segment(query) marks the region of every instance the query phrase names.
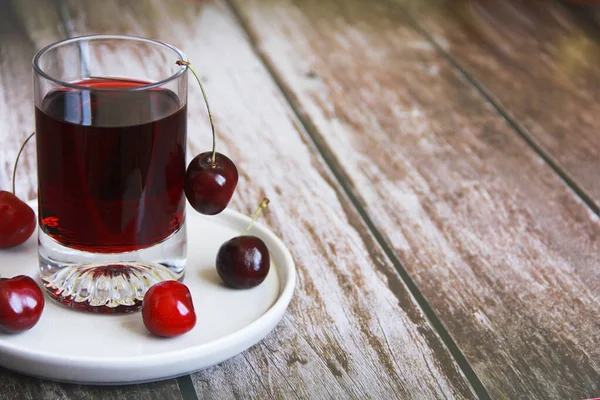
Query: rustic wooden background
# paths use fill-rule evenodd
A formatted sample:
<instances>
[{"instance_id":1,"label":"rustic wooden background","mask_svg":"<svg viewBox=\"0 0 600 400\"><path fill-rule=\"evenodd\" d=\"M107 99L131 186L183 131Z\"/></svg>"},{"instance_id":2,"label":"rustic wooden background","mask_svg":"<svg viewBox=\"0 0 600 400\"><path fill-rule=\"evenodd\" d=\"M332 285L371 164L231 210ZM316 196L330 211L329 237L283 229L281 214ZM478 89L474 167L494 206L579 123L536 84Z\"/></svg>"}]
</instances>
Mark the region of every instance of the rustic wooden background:
<instances>
[{"instance_id":1,"label":"rustic wooden background","mask_svg":"<svg viewBox=\"0 0 600 400\"><path fill-rule=\"evenodd\" d=\"M48 382L0 370L0 397L10 399L60 399L415 398L577 399L600 396L600 96L600 20L596 11L549 1L351 0L218 0L209 2L177 0L15 0L0 2L0 188L9 189L13 161L19 146L34 127L30 61L36 50L57 40L88 33L127 33L159 39L181 48L200 72L208 90L221 139L219 148L235 161L242 176L231 207L249 214L265 193L273 202L263 221L286 242L296 260L299 276L296 294L283 321L263 342L221 365L185 377L151 384L116 387L95 387ZM199 89L190 85L189 150L191 155L210 148L209 128ZM17 195L27 199L35 198L35 146L28 147L17 177Z\"/></svg>"}]
</instances>

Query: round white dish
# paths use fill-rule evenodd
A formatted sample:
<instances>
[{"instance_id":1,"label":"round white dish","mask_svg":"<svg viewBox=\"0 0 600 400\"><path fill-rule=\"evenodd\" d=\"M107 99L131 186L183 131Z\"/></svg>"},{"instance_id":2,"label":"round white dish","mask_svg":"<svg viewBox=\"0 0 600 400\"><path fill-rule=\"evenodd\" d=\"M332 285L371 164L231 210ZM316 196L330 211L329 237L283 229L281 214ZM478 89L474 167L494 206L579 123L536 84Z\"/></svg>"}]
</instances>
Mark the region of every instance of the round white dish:
<instances>
[{"instance_id":1,"label":"round white dish","mask_svg":"<svg viewBox=\"0 0 600 400\"><path fill-rule=\"evenodd\" d=\"M58 381L93 384L120 384L145 382L170 378L183 375L215 365L236 355L262 340L280 321L292 297L296 279L296 270L291 256L285 245L269 230L257 222L249 233L262 238L269 249L271 257L271 269L265 281L257 287L245 290L229 289L222 284L214 266L216 254L221 244L242 232L250 221L248 217L228 209L216 216L202 216L189 207L187 214L188 246L188 259L184 283L191 289L198 322L193 330L184 335L173 338L161 338L153 336L144 328L140 312L124 315L97 315L72 310L54 302L46 296L46 305L39 323L30 330L16 335L0 333L0 365L25 374ZM24 244L12 249L0 251L0 274L5 277L24 274L35 278L38 282L37 232Z\"/></svg>"}]
</instances>

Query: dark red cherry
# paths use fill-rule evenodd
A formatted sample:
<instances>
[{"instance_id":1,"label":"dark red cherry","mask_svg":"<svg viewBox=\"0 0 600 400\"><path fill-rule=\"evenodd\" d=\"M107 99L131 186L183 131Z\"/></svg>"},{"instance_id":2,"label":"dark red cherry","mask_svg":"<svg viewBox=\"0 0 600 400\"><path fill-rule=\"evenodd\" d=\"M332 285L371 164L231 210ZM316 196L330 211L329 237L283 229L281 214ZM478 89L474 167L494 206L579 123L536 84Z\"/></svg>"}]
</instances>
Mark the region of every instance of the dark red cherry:
<instances>
[{"instance_id":1,"label":"dark red cherry","mask_svg":"<svg viewBox=\"0 0 600 400\"><path fill-rule=\"evenodd\" d=\"M36 225L36 219L35 214L31 207L29 206L12 193L7 191L0 191L0 248L9 248L23 243L31 236L35 229Z\"/></svg>"},{"instance_id":2,"label":"dark red cherry","mask_svg":"<svg viewBox=\"0 0 600 400\"><path fill-rule=\"evenodd\" d=\"M216 263L217 270L219 275L225 284L233 288L239 289L255 287L264 281L270 269L270 256L266 245L261 239L255 236L243 235L234 238L224 243L220 248L217 254Z\"/></svg>"},{"instance_id":3,"label":"dark red cherry","mask_svg":"<svg viewBox=\"0 0 600 400\"><path fill-rule=\"evenodd\" d=\"M32 278L22 275L11 278L0 278L0 331L11 333L18 333L32 328L39 320L45 304L44 296L40 288Z\"/></svg>"},{"instance_id":4,"label":"dark red cherry","mask_svg":"<svg viewBox=\"0 0 600 400\"><path fill-rule=\"evenodd\" d=\"M196 325L196 317L191 294L186 285L177 281L165 281L154 285L147 291L144 297L142 305L142 315L144 324L149 331L157 336L170 337L181 335L191 330Z\"/></svg>"},{"instance_id":5,"label":"dark red cherry","mask_svg":"<svg viewBox=\"0 0 600 400\"><path fill-rule=\"evenodd\" d=\"M187 199L194 209L203 214L212 215L218 214L225 209L232 197L238 181L238 172L234 163L227 157L219 152L215 153L215 162L212 161L212 152L205 152L196 156L190 163L187 168L185 179L185 191Z\"/></svg>"}]
</instances>

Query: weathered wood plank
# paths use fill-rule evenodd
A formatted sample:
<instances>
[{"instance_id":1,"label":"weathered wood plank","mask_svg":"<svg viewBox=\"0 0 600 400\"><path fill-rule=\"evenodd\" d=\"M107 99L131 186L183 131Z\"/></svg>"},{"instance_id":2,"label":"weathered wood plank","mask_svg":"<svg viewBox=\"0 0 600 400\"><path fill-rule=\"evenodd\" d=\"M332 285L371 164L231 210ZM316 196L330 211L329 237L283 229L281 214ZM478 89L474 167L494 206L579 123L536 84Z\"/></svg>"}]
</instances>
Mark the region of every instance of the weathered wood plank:
<instances>
[{"instance_id":1,"label":"weathered wood plank","mask_svg":"<svg viewBox=\"0 0 600 400\"><path fill-rule=\"evenodd\" d=\"M33 130L34 125L32 75L31 61L36 49L51 43L56 38L61 37L58 29L59 19L53 2L47 1L27 12L27 18L32 22L32 26L38 26L37 31L30 32L24 24L22 17L25 10L18 7L23 5L16 2L16 8L9 2L0 2L0 135L1 139L0 152L0 190L11 190L13 165L20 145ZM19 167L16 187L17 195L27 200L34 198L37 181L35 170L35 145L30 145L25 149ZM40 31L45 31L43 36Z\"/></svg>"},{"instance_id":2,"label":"weathered wood plank","mask_svg":"<svg viewBox=\"0 0 600 400\"><path fill-rule=\"evenodd\" d=\"M0 2L0 188L10 191L12 170L15 156L22 142L33 129L33 98L31 60L36 51L46 45L64 38L60 29L60 21L55 0L32 1ZM133 400L152 399L182 399L176 379L152 384L124 386L120 387L98 387L64 384L41 380L25 376L0 368L0 398L8 400L13 399L129 399ZM19 165L17 184L17 194L22 198L31 199L36 197L35 146L29 145L23 155Z\"/></svg>"},{"instance_id":3,"label":"weathered wood plank","mask_svg":"<svg viewBox=\"0 0 600 400\"><path fill-rule=\"evenodd\" d=\"M600 42L597 29L591 30L558 1L531 1L515 0L499 2L487 1L459 1L433 0L416 2L404 0L394 0L403 6L422 28L472 77L478 82L510 117L514 119L526 136L539 146L594 203L597 214L600 206L600 125L597 118L600 113L600 99L597 94L600 83Z\"/></svg>"},{"instance_id":4,"label":"weathered wood plank","mask_svg":"<svg viewBox=\"0 0 600 400\"><path fill-rule=\"evenodd\" d=\"M179 1L144 0L138 1L68 2L75 34L94 32L128 33L158 38L182 48L196 66L205 81L220 138L218 147L237 163L241 178L232 207L249 214L265 193L272 201L264 219L291 249L299 270L298 287L289 311L279 327L262 342L240 356L214 368L192 375L200 397L220 399L264 397L283 398L344 398L348 397L393 398L473 398L468 384L438 337L432 330L393 268L337 185L299 125L286 101L259 60L230 10L221 2L202 3ZM210 134L205 111L198 87L190 85L189 153L193 154L210 148Z\"/></svg>"},{"instance_id":5,"label":"weathered wood plank","mask_svg":"<svg viewBox=\"0 0 600 400\"><path fill-rule=\"evenodd\" d=\"M0 381L1 399L6 400L28 399L35 400L39 399L50 400L58 399L65 400L71 399L82 400L93 400L97 399L108 400L119 400L123 399L140 400L182 400L183 398L180 393L176 380L139 385L119 386L98 386L76 385L46 381L22 375L0 368Z\"/></svg>"},{"instance_id":6,"label":"weathered wood plank","mask_svg":"<svg viewBox=\"0 0 600 400\"><path fill-rule=\"evenodd\" d=\"M6 400L28 399L35 400L39 399L50 400L58 399L63 400L73 399L78 400L120 400L124 399L135 400L183 400L176 380L137 385L119 386L100 386L78 385L52 382L22 375L0 367L0 383L1 399Z\"/></svg>"},{"instance_id":7,"label":"weathered wood plank","mask_svg":"<svg viewBox=\"0 0 600 400\"><path fill-rule=\"evenodd\" d=\"M347 178L346 189L362 206L442 320L493 398L521 398L555 399L595 397L600 391L600 221L524 142L464 78L456 72L411 25L391 1L234 0L234 4L258 48L276 74L286 92L334 169Z\"/></svg>"}]
</instances>

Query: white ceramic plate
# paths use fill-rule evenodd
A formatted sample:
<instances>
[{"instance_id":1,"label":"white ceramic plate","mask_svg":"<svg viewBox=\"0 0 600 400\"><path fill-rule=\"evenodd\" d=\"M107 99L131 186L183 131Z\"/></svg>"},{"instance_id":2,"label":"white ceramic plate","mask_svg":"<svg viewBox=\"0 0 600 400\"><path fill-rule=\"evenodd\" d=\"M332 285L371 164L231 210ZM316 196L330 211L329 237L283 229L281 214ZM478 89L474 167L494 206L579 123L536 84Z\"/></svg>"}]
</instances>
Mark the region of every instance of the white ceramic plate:
<instances>
[{"instance_id":1,"label":"white ceramic plate","mask_svg":"<svg viewBox=\"0 0 600 400\"><path fill-rule=\"evenodd\" d=\"M214 266L216 254L221 244L243 231L249 222L249 218L236 212L227 210L216 216L206 217L188 208L187 217L188 241L188 257L185 282L191 291L197 316L196 326L187 334L174 338L155 338L144 328L140 312L124 315L95 315L72 310L58 304L46 297L46 305L39 323L30 330L16 335L0 334L0 365L30 375L59 381L94 384L118 384L154 381L183 375L215 365L240 353L263 339L280 321L292 297L296 278L294 263L289 252L281 241L270 231L258 223L254 225L250 233L262 238L269 249L271 257L271 269L265 281L257 287L246 290L229 289L222 284ZM0 251L0 274L6 277L23 274L34 277L39 283L36 238L35 233L26 243L15 248Z\"/></svg>"}]
</instances>

